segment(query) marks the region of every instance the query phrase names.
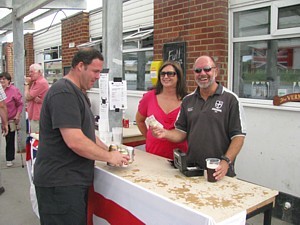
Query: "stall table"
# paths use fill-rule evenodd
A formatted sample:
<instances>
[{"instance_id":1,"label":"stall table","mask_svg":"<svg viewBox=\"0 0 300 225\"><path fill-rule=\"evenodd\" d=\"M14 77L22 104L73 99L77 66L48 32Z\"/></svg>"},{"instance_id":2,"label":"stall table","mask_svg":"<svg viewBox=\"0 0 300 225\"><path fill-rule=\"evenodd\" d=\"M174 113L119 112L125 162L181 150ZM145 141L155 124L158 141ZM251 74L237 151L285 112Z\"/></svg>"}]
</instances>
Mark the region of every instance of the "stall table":
<instances>
[{"instance_id":1,"label":"stall table","mask_svg":"<svg viewBox=\"0 0 300 225\"><path fill-rule=\"evenodd\" d=\"M30 196L33 209L33 210L38 217L37 201L36 200L35 191L33 183L33 170L32 170L35 160L36 155L38 150L39 140L39 134L35 133L31 133L29 137L27 138L26 143L26 160L27 170L29 178L30 184ZM133 146L133 147L144 144L145 140L136 125L130 125L130 127L128 128L123 128L123 143L129 146ZM96 130L96 135L98 135L98 133Z\"/></svg>"},{"instance_id":2,"label":"stall table","mask_svg":"<svg viewBox=\"0 0 300 225\"><path fill-rule=\"evenodd\" d=\"M123 128L123 144L128 145L126 146L131 146L135 147L136 146L145 144L145 138L141 133L136 125L134 125L130 124L129 128Z\"/></svg>"},{"instance_id":3,"label":"stall table","mask_svg":"<svg viewBox=\"0 0 300 225\"><path fill-rule=\"evenodd\" d=\"M89 193L88 220L89 225L96 225L109 224L113 225L126 224L134 225L141 224L161 224L180 225L187 224L214 225L239 224L244 225L246 219L261 212L265 213L264 222L265 225L271 225L271 213L278 191L267 188L234 178L227 177L215 183L209 183L202 177L187 177L182 174L176 169L174 169L166 159L140 150L135 150L135 159L134 163L125 168L121 167L112 167L103 162L96 161L94 181ZM32 134L30 138L30 142L27 149L27 164L30 181L32 176L31 172L31 168L35 154L38 150L38 135Z\"/></svg>"},{"instance_id":4,"label":"stall table","mask_svg":"<svg viewBox=\"0 0 300 225\"><path fill-rule=\"evenodd\" d=\"M210 183L205 180L203 176L199 177L186 177L173 167L169 163L166 159L140 150L135 150L135 159L134 163L125 168L121 167L112 167L102 162L96 162L94 184L90 191L89 200L89 225L110 224L128 224L132 225L141 224L168 224L177 225L192 224L206 225L245 224L246 219L261 212L265 213L264 225L271 224L271 212L278 191L257 185L234 178L227 177L215 183Z\"/></svg>"}]
</instances>

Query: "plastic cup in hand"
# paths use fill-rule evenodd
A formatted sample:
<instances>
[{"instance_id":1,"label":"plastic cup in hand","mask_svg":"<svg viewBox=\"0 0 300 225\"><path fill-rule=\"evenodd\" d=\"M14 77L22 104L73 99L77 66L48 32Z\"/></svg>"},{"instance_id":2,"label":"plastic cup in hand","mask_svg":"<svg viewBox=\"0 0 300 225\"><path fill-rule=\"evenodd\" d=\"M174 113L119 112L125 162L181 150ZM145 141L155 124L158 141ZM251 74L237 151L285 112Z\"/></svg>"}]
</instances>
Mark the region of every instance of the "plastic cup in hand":
<instances>
[{"instance_id":1,"label":"plastic cup in hand","mask_svg":"<svg viewBox=\"0 0 300 225\"><path fill-rule=\"evenodd\" d=\"M216 158L207 158L206 160L207 176L207 181L210 182L215 182L217 181L213 175L215 173L215 169L219 166L220 162L220 159Z\"/></svg>"}]
</instances>

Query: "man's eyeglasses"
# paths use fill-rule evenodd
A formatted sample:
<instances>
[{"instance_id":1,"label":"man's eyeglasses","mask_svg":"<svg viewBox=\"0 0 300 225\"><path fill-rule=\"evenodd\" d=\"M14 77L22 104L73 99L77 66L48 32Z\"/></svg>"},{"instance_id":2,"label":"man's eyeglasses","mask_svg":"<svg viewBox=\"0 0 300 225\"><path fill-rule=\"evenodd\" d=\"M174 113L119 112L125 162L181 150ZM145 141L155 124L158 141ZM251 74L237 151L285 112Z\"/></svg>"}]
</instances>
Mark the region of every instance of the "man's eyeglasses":
<instances>
[{"instance_id":1,"label":"man's eyeglasses","mask_svg":"<svg viewBox=\"0 0 300 225\"><path fill-rule=\"evenodd\" d=\"M201 73L202 71L202 70L207 73L211 71L213 67L214 68L215 68L217 67L206 66L202 68L195 68L194 71L196 73Z\"/></svg>"},{"instance_id":2,"label":"man's eyeglasses","mask_svg":"<svg viewBox=\"0 0 300 225\"><path fill-rule=\"evenodd\" d=\"M176 74L176 72L172 71L161 71L160 74L160 76L164 77L166 75L169 77L174 77Z\"/></svg>"}]
</instances>

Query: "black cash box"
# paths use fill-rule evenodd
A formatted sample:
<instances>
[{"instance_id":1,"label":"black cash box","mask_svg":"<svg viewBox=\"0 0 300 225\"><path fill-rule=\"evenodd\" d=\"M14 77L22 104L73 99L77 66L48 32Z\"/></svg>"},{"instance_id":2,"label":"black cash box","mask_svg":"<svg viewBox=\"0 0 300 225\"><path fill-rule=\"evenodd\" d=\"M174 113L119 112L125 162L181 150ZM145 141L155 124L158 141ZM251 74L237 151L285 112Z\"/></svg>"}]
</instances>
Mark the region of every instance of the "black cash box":
<instances>
[{"instance_id":1,"label":"black cash box","mask_svg":"<svg viewBox=\"0 0 300 225\"><path fill-rule=\"evenodd\" d=\"M200 168L197 164L187 164L186 157L186 153L183 152L179 149L174 149L174 153L173 151L174 157L174 166L182 173L186 176L188 177L199 176L203 176L204 174L204 169Z\"/></svg>"}]
</instances>

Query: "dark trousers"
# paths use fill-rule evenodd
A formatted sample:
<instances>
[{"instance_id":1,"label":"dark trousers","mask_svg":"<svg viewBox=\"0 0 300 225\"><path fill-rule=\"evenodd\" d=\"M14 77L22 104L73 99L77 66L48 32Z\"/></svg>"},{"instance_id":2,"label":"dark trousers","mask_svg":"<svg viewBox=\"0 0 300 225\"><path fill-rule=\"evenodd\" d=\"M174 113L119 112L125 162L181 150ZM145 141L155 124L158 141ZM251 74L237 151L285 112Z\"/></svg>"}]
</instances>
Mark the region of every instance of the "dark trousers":
<instances>
[{"instance_id":1,"label":"dark trousers","mask_svg":"<svg viewBox=\"0 0 300 225\"><path fill-rule=\"evenodd\" d=\"M41 187L35 186L38 204L39 209L40 223L42 225L87 225L87 212L88 186L75 186L53 187Z\"/></svg>"},{"instance_id":2,"label":"dark trousers","mask_svg":"<svg viewBox=\"0 0 300 225\"><path fill-rule=\"evenodd\" d=\"M5 136L6 142L6 161L13 161L15 158L15 131L11 132L9 131L7 135Z\"/></svg>"}]
</instances>

